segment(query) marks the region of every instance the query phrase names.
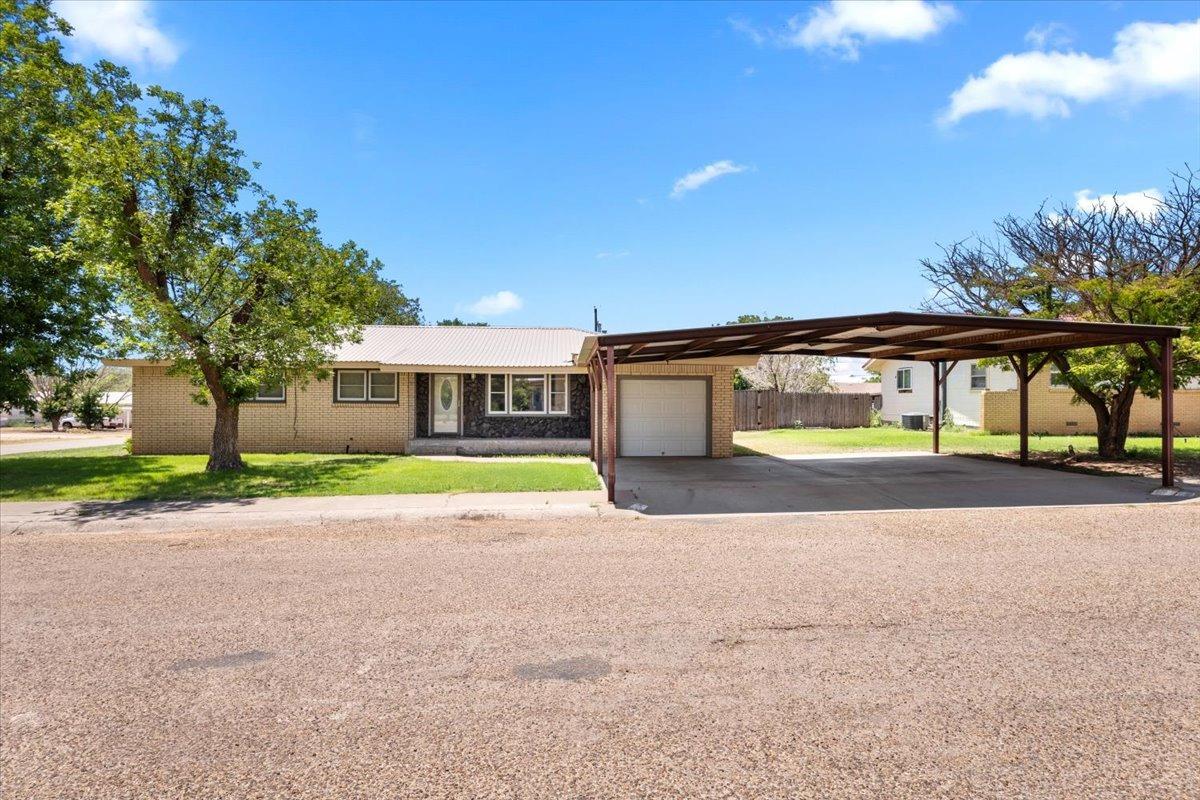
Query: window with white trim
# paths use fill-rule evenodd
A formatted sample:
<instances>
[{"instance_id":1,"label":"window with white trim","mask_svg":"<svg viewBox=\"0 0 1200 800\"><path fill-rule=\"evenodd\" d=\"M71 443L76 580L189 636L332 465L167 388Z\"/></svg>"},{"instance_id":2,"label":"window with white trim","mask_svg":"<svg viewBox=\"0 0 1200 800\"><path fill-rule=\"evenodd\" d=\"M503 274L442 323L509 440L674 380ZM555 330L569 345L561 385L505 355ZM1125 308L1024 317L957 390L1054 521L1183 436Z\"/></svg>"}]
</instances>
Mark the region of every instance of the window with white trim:
<instances>
[{"instance_id":1,"label":"window with white trim","mask_svg":"<svg viewBox=\"0 0 1200 800\"><path fill-rule=\"evenodd\" d=\"M897 369L896 378L896 388L898 392L905 393L910 393L912 390L912 367L905 367Z\"/></svg>"},{"instance_id":2,"label":"window with white trim","mask_svg":"<svg viewBox=\"0 0 1200 800\"><path fill-rule=\"evenodd\" d=\"M1049 383L1052 388L1070 388L1068 383L1060 370L1057 366L1049 365Z\"/></svg>"},{"instance_id":3,"label":"window with white trim","mask_svg":"<svg viewBox=\"0 0 1200 800\"><path fill-rule=\"evenodd\" d=\"M502 374L488 376L489 387L488 396L488 412L491 414L502 414L507 413L508 408L507 397L507 376Z\"/></svg>"},{"instance_id":4,"label":"window with white trim","mask_svg":"<svg viewBox=\"0 0 1200 800\"><path fill-rule=\"evenodd\" d=\"M550 413L559 413L564 414L568 413L569 399L568 383L566 374L552 374L549 376L550 384L550 405L549 409Z\"/></svg>"},{"instance_id":5,"label":"window with white trim","mask_svg":"<svg viewBox=\"0 0 1200 800\"><path fill-rule=\"evenodd\" d=\"M394 403L397 399L397 374L393 372L385 372L374 370L337 370L335 381L335 399L340 402L382 402Z\"/></svg>"},{"instance_id":6,"label":"window with white trim","mask_svg":"<svg viewBox=\"0 0 1200 800\"><path fill-rule=\"evenodd\" d=\"M534 415L547 414L564 415L569 413L569 377L566 373L515 374L493 374L488 376L487 411L488 415Z\"/></svg>"},{"instance_id":7,"label":"window with white trim","mask_svg":"<svg viewBox=\"0 0 1200 800\"><path fill-rule=\"evenodd\" d=\"M396 373L374 371L369 373L368 390L368 400L374 402L394 402L397 398L397 386Z\"/></svg>"},{"instance_id":8,"label":"window with white trim","mask_svg":"<svg viewBox=\"0 0 1200 800\"><path fill-rule=\"evenodd\" d=\"M975 390L983 390L987 389L987 368L976 364L972 364L970 370L970 389Z\"/></svg>"},{"instance_id":9,"label":"window with white trim","mask_svg":"<svg viewBox=\"0 0 1200 800\"><path fill-rule=\"evenodd\" d=\"M276 385L271 385L263 384L258 387L254 400L257 402L286 402L286 392L284 384L281 383Z\"/></svg>"}]
</instances>

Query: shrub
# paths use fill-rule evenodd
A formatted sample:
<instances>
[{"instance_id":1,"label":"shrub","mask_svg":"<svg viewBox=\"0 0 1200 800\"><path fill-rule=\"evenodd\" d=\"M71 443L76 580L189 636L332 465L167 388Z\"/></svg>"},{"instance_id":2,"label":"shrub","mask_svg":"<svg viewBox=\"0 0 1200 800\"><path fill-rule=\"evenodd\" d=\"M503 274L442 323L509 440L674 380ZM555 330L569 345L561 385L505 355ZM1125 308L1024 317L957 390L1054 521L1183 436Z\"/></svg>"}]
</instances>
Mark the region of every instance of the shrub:
<instances>
[{"instance_id":1,"label":"shrub","mask_svg":"<svg viewBox=\"0 0 1200 800\"><path fill-rule=\"evenodd\" d=\"M105 410L102 400L102 393L97 389L90 389L83 392L79 397L75 405L75 412L81 422L86 428L91 429L103 423L105 416Z\"/></svg>"}]
</instances>

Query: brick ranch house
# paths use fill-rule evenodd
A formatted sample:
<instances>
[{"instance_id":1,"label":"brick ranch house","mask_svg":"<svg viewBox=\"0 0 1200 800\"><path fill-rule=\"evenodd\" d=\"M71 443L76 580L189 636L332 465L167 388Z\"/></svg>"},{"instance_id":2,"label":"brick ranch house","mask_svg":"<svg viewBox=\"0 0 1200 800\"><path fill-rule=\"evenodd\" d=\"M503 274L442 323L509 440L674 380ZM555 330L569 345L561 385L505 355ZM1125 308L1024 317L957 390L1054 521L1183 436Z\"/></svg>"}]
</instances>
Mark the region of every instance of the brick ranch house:
<instances>
[{"instance_id":1,"label":"brick ranch house","mask_svg":"<svg viewBox=\"0 0 1200 800\"><path fill-rule=\"evenodd\" d=\"M255 399L241 405L238 441L243 452L408 453L417 454L588 453L593 422L587 365L578 359L592 333L578 329L433 326L366 326L361 342L344 345L328 363L329 377L300 386L263 386ZM758 356L734 356L681 362L617 366L620 456L731 456L734 368L754 363ZM208 453L215 412L191 400L195 389L184 377L169 375L167 363L133 359L106 360L108 364L132 367L135 427L131 436L134 454Z\"/></svg>"}]
</instances>

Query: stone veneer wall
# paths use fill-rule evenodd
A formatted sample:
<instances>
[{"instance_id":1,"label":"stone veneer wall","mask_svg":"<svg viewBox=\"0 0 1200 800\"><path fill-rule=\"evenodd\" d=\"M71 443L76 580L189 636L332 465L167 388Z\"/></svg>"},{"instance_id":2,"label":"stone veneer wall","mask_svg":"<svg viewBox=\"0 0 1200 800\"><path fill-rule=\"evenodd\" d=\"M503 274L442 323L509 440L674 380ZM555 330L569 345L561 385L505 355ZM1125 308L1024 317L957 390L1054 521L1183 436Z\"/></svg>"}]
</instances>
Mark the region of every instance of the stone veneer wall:
<instances>
[{"instance_id":1,"label":"stone veneer wall","mask_svg":"<svg viewBox=\"0 0 1200 800\"><path fill-rule=\"evenodd\" d=\"M334 403L332 379L312 382L303 390L289 385L285 403L246 403L241 406L239 420L239 442L242 452L404 452L414 432L413 373L397 373L397 403ZM207 453L210 448L214 415L213 408L192 403L193 388L185 378L168 376L165 367L142 366L133 368L133 407L136 424L132 432L134 454Z\"/></svg>"},{"instance_id":2,"label":"stone veneer wall","mask_svg":"<svg viewBox=\"0 0 1200 800\"><path fill-rule=\"evenodd\" d=\"M692 364L681 362L674 363L635 365L616 365L617 376L708 376L712 378L710 431L711 441L711 458L724 458L732 456L733 414L733 381L735 366ZM607 420L607 396L602 398L601 420ZM617 413L619 418L619 395ZM606 440L605 446L610 446Z\"/></svg>"},{"instance_id":3,"label":"stone veneer wall","mask_svg":"<svg viewBox=\"0 0 1200 800\"><path fill-rule=\"evenodd\" d=\"M487 374L462 375L462 436L468 438L589 438L590 408L587 374L568 374L569 415L490 415L486 414L487 400ZM418 392L418 403L422 401Z\"/></svg>"},{"instance_id":4,"label":"stone veneer wall","mask_svg":"<svg viewBox=\"0 0 1200 800\"><path fill-rule=\"evenodd\" d=\"M1032 434L1063 435L1077 433L1092 434L1096 432L1095 414L1090 406L1080 401L1070 389L1050 386L1049 371L1046 367L1035 377L1029 388L1029 427ZM1019 429L1019 391L984 391L981 401L981 428L993 433L1016 433ZM1174 396L1174 413L1177 435L1191 436L1200 435L1200 389L1176 389ZM1129 430L1131 434L1159 435L1161 431L1161 400L1138 394L1131 409Z\"/></svg>"}]
</instances>

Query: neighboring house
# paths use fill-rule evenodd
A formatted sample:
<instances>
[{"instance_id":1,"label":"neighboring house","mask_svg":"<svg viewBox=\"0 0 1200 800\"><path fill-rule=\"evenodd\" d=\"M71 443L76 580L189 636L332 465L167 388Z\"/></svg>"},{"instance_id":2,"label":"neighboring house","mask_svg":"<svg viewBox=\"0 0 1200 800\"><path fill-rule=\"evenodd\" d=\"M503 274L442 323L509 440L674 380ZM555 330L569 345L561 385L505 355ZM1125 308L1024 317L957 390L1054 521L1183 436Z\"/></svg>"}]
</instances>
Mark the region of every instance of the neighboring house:
<instances>
[{"instance_id":1,"label":"neighboring house","mask_svg":"<svg viewBox=\"0 0 1200 800\"><path fill-rule=\"evenodd\" d=\"M106 424L127 428L132 428L133 400L131 391L103 392L102 402L106 407L111 405L117 407L118 413L114 416L106 419Z\"/></svg>"},{"instance_id":2,"label":"neighboring house","mask_svg":"<svg viewBox=\"0 0 1200 800\"><path fill-rule=\"evenodd\" d=\"M833 384L835 392L846 394L866 394L872 396L872 407L877 411L882 409L882 384L879 382L865 382L836 382Z\"/></svg>"},{"instance_id":3,"label":"neighboring house","mask_svg":"<svg viewBox=\"0 0 1200 800\"><path fill-rule=\"evenodd\" d=\"M329 362L330 377L300 386L262 387L257 398L240 406L239 443L244 452L518 453L523 452L588 453L592 411L587 369L577 358L590 332L575 329L432 326L366 326L360 343L346 344ZM755 358L697 359L677 364L617 365L621 455L732 455L732 372ZM195 390L184 377L169 376L164 362L121 359L105 363L133 368L134 454L209 452L214 410L191 401Z\"/></svg>"},{"instance_id":4,"label":"neighboring house","mask_svg":"<svg viewBox=\"0 0 1200 800\"><path fill-rule=\"evenodd\" d=\"M984 429L994 433L1010 433L1019 430L1019 397L1016 374L999 366L982 367L977 361L961 361L950 373L944 389L943 406L950 414L955 424ZM1051 364L1047 365L1029 384L1030 431L1047 434L1095 433L1095 417L1091 407L1080 401ZM928 415L932 413L933 368L926 362L871 360L865 367L881 375L884 420L898 423L903 413L918 413ZM1200 435L1200 387L1193 382L1188 388L1176 390L1174 401L1176 430L1179 435ZM1131 413L1130 432L1158 434L1161 422L1160 401L1140 395L1135 400Z\"/></svg>"}]
</instances>

